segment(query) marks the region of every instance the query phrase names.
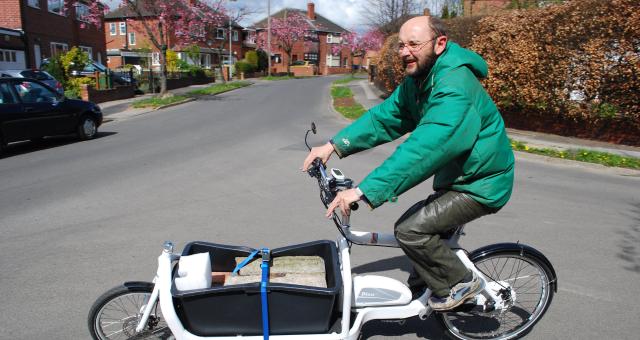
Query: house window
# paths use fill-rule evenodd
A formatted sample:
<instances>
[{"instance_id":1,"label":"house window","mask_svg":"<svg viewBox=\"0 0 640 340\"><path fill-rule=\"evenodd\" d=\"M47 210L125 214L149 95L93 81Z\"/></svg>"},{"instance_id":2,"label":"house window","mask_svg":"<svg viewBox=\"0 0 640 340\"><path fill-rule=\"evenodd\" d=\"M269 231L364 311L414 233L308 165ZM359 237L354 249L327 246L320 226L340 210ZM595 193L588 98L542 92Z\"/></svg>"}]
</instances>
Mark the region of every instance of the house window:
<instances>
[{"instance_id":1,"label":"house window","mask_svg":"<svg viewBox=\"0 0 640 340\"><path fill-rule=\"evenodd\" d=\"M343 58L343 67L346 67L344 68L348 67L348 58L344 57L346 58Z\"/></svg>"},{"instance_id":2,"label":"house window","mask_svg":"<svg viewBox=\"0 0 640 340\"><path fill-rule=\"evenodd\" d=\"M327 36L327 43L332 43L336 44L341 42L341 37L339 35L335 35L329 34Z\"/></svg>"},{"instance_id":3,"label":"house window","mask_svg":"<svg viewBox=\"0 0 640 340\"><path fill-rule=\"evenodd\" d=\"M51 50L51 55L52 57L56 56L60 54L66 53L68 50L68 45L65 43L50 42Z\"/></svg>"},{"instance_id":4,"label":"house window","mask_svg":"<svg viewBox=\"0 0 640 340\"><path fill-rule=\"evenodd\" d=\"M272 57L272 61L273 63L278 64L282 62L282 59L281 54L274 54Z\"/></svg>"},{"instance_id":5,"label":"house window","mask_svg":"<svg viewBox=\"0 0 640 340\"><path fill-rule=\"evenodd\" d=\"M109 26L110 35L115 36L117 34L117 30L116 23L110 23Z\"/></svg>"},{"instance_id":6,"label":"house window","mask_svg":"<svg viewBox=\"0 0 640 340\"><path fill-rule=\"evenodd\" d=\"M312 62L317 63L318 59L318 53L305 53L304 56L304 60Z\"/></svg>"},{"instance_id":7,"label":"house window","mask_svg":"<svg viewBox=\"0 0 640 340\"><path fill-rule=\"evenodd\" d=\"M119 34L121 35L125 35L126 33L126 22L119 22Z\"/></svg>"},{"instance_id":8,"label":"house window","mask_svg":"<svg viewBox=\"0 0 640 340\"><path fill-rule=\"evenodd\" d=\"M152 55L152 65L160 65L160 56L159 52L153 52Z\"/></svg>"},{"instance_id":9,"label":"house window","mask_svg":"<svg viewBox=\"0 0 640 340\"><path fill-rule=\"evenodd\" d=\"M15 51L4 50L0 50L0 61L9 62L17 62L17 56Z\"/></svg>"},{"instance_id":10,"label":"house window","mask_svg":"<svg viewBox=\"0 0 640 340\"><path fill-rule=\"evenodd\" d=\"M135 33L134 32L130 32L128 35L128 41L129 45L135 45L136 43Z\"/></svg>"},{"instance_id":11,"label":"house window","mask_svg":"<svg viewBox=\"0 0 640 340\"><path fill-rule=\"evenodd\" d=\"M217 28L219 29L216 29L216 39L224 39L224 34L225 30L221 28Z\"/></svg>"},{"instance_id":12,"label":"house window","mask_svg":"<svg viewBox=\"0 0 640 340\"><path fill-rule=\"evenodd\" d=\"M78 46L80 50L86 53L88 53L87 54L91 60L93 60L92 47L82 46Z\"/></svg>"},{"instance_id":13,"label":"house window","mask_svg":"<svg viewBox=\"0 0 640 340\"><path fill-rule=\"evenodd\" d=\"M47 0L48 6L48 11L59 15L65 15L64 4L64 0Z\"/></svg>"},{"instance_id":14,"label":"house window","mask_svg":"<svg viewBox=\"0 0 640 340\"><path fill-rule=\"evenodd\" d=\"M86 22L89 14L89 7L86 5L81 3L77 3L75 4L76 18L77 20L84 21Z\"/></svg>"},{"instance_id":15,"label":"house window","mask_svg":"<svg viewBox=\"0 0 640 340\"><path fill-rule=\"evenodd\" d=\"M39 10L40 6L40 0L28 0L28 6L36 8L38 8Z\"/></svg>"},{"instance_id":16,"label":"house window","mask_svg":"<svg viewBox=\"0 0 640 340\"><path fill-rule=\"evenodd\" d=\"M233 31L233 41L238 41L238 31Z\"/></svg>"},{"instance_id":17,"label":"house window","mask_svg":"<svg viewBox=\"0 0 640 340\"><path fill-rule=\"evenodd\" d=\"M326 62L327 66L332 67L340 67L340 56L337 56L327 55L327 59Z\"/></svg>"}]
</instances>

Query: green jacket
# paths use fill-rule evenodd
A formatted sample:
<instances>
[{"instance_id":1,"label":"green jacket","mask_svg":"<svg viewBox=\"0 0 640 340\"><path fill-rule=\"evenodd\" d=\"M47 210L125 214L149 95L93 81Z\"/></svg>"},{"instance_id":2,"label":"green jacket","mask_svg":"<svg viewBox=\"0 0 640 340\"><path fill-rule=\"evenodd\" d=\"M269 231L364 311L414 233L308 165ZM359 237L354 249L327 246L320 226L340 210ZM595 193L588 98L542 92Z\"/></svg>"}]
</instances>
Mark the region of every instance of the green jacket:
<instances>
[{"instance_id":1,"label":"green jacket","mask_svg":"<svg viewBox=\"0 0 640 340\"><path fill-rule=\"evenodd\" d=\"M339 156L344 157L396 139L411 131L410 136L397 148L393 154L363 180L359 186L373 208L378 207L386 201L395 201L399 195L434 175L433 190L447 189L466 193L481 203L492 208L499 208L505 205L511 195L514 175L514 156L498 109L477 79L486 77L488 70L487 64L479 55L452 42L448 42L445 51L437 60L420 89L413 78L407 77L384 102L372 108L361 117L339 132L332 140Z\"/></svg>"}]
</instances>

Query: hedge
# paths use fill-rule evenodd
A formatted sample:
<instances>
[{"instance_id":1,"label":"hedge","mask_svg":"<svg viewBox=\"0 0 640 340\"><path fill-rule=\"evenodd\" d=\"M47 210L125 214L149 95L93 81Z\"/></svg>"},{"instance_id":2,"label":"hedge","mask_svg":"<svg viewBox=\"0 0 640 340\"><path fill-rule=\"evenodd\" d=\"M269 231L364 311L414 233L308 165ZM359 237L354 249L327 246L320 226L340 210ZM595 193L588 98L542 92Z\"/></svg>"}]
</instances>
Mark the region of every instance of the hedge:
<instances>
[{"instance_id":1,"label":"hedge","mask_svg":"<svg viewBox=\"0 0 640 340\"><path fill-rule=\"evenodd\" d=\"M508 126L632 145L640 145L640 51L640 13L636 0L571 0L564 3L538 9L514 10L480 18L463 18L447 20L450 31L450 38L479 53L489 64L490 75L483 83L499 107ZM402 66L392 47L398 36L390 36L381 52L379 72L376 76L381 87L390 92L402 79Z\"/></svg>"}]
</instances>

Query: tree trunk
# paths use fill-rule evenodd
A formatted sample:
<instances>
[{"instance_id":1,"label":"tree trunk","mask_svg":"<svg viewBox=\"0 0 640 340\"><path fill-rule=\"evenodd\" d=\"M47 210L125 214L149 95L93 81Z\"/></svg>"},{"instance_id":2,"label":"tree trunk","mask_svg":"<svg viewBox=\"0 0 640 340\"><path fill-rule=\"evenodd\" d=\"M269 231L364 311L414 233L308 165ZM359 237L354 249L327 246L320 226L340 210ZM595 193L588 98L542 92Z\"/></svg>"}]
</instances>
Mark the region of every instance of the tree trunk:
<instances>
[{"instance_id":1,"label":"tree trunk","mask_svg":"<svg viewBox=\"0 0 640 340\"><path fill-rule=\"evenodd\" d=\"M218 55L220 73L220 77L222 81L223 84L227 83L226 82L226 78L225 80L224 74L222 58L222 54L219 50Z\"/></svg>"},{"instance_id":2,"label":"tree trunk","mask_svg":"<svg viewBox=\"0 0 640 340\"><path fill-rule=\"evenodd\" d=\"M160 53L160 94L159 92L160 97L164 97L167 93L168 92L167 87L167 66L166 64L167 60L167 56L166 54L167 50L163 48Z\"/></svg>"}]
</instances>

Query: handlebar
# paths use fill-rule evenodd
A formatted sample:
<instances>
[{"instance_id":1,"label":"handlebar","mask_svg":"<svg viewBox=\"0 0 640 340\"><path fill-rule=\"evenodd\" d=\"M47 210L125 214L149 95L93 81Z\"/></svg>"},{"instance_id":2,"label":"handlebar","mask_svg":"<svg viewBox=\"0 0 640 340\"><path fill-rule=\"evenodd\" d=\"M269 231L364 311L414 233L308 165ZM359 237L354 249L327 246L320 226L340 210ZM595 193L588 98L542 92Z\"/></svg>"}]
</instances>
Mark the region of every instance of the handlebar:
<instances>
[{"instance_id":1,"label":"handlebar","mask_svg":"<svg viewBox=\"0 0 640 340\"><path fill-rule=\"evenodd\" d=\"M312 163L310 168L307 171L311 177L316 177L320 191L320 198L326 209L335 198L338 192L344 190L353 188L353 181L350 179L343 176L339 179L335 176L327 173L327 170L320 158L316 158ZM333 211L333 219L338 227L345 226L342 219ZM356 211L359 207L357 202L350 203L350 209ZM341 173L341 171L336 169L332 169L332 173Z\"/></svg>"}]
</instances>

